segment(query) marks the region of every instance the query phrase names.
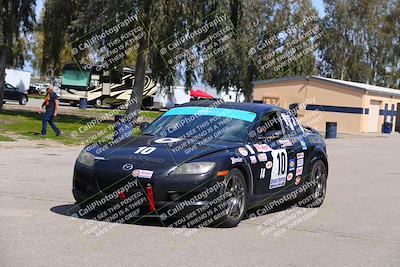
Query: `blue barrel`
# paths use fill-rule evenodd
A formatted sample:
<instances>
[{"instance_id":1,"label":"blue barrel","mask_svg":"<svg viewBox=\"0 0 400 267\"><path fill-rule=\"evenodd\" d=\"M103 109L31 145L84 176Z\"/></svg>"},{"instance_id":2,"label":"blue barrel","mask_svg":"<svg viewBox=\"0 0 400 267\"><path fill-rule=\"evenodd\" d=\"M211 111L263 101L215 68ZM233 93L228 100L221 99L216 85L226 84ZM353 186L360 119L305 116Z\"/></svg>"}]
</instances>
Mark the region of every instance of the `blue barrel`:
<instances>
[{"instance_id":1,"label":"blue barrel","mask_svg":"<svg viewBox=\"0 0 400 267\"><path fill-rule=\"evenodd\" d=\"M87 109L87 98L80 98L79 105L79 109L83 109L83 110Z\"/></svg>"},{"instance_id":2,"label":"blue barrel","mask_svg":"<svg viewBox=\"0 0 400 267\"><path fill-rule=\"evenodd\" d=\"M337 136L337 122L326 122L326 133L325 138L336 138Z\"/></svg>"},{"instance_id":3,"label":"blue barrel","mask_svg":"<svg viewBox=\"0 0 400 267\"><path fill-rule=\"evenodd\" d=\"M120 141L124 139L133 135L133 126L131 122L130 121L126 121L124 120L124 116L120 115L116 115L115 117L114 132L114 140L118 139L118 141Z\"/></svg>"},{"instance_id":4,"label":"blue barrel","mask_svg":"<svg viewBox=\"0 0 400 267\"><path fill-rule=\"evenodd\" d=\"M390 134L392 131L392 123L388 122L384 122L382 126L382 133Z\"/></svg>"}]
</instances>

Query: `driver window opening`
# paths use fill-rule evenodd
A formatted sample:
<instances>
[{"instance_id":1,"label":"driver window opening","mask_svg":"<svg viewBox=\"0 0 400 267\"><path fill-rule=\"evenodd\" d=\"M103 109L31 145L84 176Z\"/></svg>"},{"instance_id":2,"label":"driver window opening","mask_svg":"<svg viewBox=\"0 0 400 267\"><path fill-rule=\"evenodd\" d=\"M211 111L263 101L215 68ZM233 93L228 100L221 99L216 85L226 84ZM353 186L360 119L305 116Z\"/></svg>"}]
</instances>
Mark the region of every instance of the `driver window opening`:
<instances>
[{"instance_id":1,"label":"driver window opening","mask_svg":"<svg viewBox=\"0 0 400 267\"><path fill-rule=\"evenodd\" d=\"M270 137L274 139L274 137L281 136L283 133L279 118L277 112L272 112L262 117L261 122L261 124L258 130L259 134L260 134L265 137Z\"/></svg>"}]
</instances>

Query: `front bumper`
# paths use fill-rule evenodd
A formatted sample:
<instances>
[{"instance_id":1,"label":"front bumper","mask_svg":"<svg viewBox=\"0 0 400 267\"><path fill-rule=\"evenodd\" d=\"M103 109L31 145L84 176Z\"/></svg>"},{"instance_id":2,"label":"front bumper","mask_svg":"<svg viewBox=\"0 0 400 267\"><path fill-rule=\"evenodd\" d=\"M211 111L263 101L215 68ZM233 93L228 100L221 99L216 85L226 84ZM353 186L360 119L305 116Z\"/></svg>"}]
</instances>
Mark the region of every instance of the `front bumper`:
<instances>
[{"instance_id":1,"label":"front bumper","mask_svg":"<svg viewBox=\"0 0 400 267\"><path fill-rule=\"evenodd\" d=\"M93 211L97 212L108 211L112 213L116 213L123 209L127 208L135 210L135 217L160 217L164 220L171 218L179 218L208 206L214 200L220 195L223 185L223 177L217 177L213 174L203 175L173 175L175 176L155 175L150 179L136 178L116 170L114 176L102 170L102 175L98 172L77 163L75 166L72 192L77 204L74 210L70 212L78 215L78 217L84 217ZM155 203L156 211L151 211L148 196L145 188L151 186ZM106 177L120 177L120 179L113 179L113 181L108 181ZM123 190L123 196L120 194Z\"/></svg>"}]
</instances>

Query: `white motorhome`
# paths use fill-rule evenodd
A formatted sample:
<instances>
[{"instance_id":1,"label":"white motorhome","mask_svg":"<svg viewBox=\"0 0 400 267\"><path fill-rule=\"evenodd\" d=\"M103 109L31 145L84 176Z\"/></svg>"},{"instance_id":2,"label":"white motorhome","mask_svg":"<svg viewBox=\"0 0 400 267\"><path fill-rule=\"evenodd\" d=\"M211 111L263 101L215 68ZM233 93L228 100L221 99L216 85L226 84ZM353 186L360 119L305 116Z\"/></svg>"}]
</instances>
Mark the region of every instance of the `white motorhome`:
<instances>
[{"instance_id":1,"label":"white motorhome","mask_svg":"<svg viewBox=\"0 0 400 267\"><path fill-rule=\"evenodd\" d=\"M123 68L122 71L112 70L103 70L97 71L95 66L92 70L82 70L73 64L66 64L64 67L61 79L61 91L60 101L69 103L72 105L77 105L81 98L86 98L89 103L99 107L103 104L116 105L123 104L130 99L133 87L135 76L135 70L128 68ZM156 94L157 88L155 81L146 74L145 86L143 95L145 100L149 96Z\"/></svg>"}]
</instances>

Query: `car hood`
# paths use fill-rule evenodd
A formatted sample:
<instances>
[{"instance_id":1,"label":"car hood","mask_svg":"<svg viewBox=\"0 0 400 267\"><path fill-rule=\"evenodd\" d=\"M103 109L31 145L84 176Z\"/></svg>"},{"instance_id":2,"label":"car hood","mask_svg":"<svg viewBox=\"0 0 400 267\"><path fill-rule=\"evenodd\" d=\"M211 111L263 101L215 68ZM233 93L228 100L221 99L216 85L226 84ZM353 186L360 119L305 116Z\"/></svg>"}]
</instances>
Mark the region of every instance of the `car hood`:
<instances>
[{"instance_id":1,"label":"car hood","mask_svg":"<svg viewBox=\"0 0 400 267\"><path fill-rule=\"evenodd\" d=\"M204 139L200 140L192 139L163 138L150 136L141 135L143 136L128 138L115 145L98 145L92 149L92 153L105 159L122 159L131 160L136 162L145 161L143 162L172 166L177 165L220 151L239 147L243 144L239 142L228 142Z\"/></svg>"}]
</instances>

